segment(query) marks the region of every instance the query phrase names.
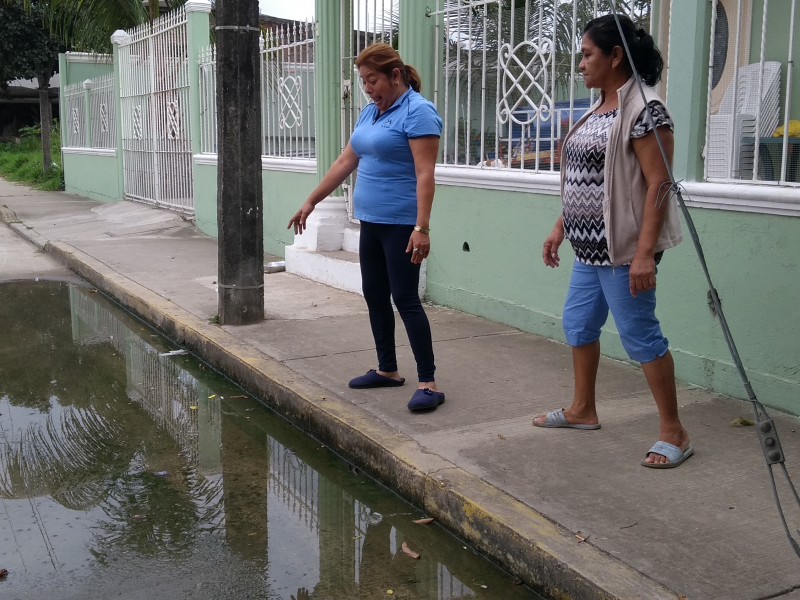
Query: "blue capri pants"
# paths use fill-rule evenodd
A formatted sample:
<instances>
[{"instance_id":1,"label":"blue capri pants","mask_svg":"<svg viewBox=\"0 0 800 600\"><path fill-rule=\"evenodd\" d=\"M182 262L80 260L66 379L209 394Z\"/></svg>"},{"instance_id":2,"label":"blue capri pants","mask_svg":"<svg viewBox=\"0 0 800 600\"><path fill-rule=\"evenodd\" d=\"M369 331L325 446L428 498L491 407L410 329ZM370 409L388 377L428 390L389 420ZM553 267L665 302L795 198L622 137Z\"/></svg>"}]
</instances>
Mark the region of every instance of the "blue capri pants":
<instances>
[{"instance_id":1,"label":"blue capri pants","mask_svg":"<svg viewBox=\"0 0 800 600\"><path fill-rule=\"evenodd\" d=\"M626 352L631 359L641 363L651 362L665 355L668 350L668 341L664 336L655 313L656 303L655 290L640 292L633 298L629 286L629 265L618 267L594 266L575 261L563 316L563 323L567 344L576 347L587 345L599 340L602 326L606 323L610 310Z\"/></svg>"}]
</instances>

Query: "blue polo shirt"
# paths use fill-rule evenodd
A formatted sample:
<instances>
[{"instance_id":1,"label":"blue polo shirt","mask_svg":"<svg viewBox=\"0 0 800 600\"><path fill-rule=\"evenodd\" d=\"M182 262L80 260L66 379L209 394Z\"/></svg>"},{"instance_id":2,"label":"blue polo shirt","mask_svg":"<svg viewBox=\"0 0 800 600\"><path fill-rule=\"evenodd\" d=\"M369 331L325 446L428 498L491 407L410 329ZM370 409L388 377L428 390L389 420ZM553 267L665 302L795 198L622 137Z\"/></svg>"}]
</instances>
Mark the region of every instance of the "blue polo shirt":
<instances>
[{"instance_id":1,"label":"blue polo shirt","mask_svg":"<svg viewBox=\"0 0 800 600\"><path fill-rule=\"evenodd\" d=\"M376 105L372 102L363 109L351 137L350 143L359 160L354 196L354 214L357 219L373 223L394 224L415 224L417 215L417 182L413 157L409 143L410 139L428 136L441 137L442 121L434 105L413 89L409 89L384 113L380 115Z\"/></svg>"}]
</instances>

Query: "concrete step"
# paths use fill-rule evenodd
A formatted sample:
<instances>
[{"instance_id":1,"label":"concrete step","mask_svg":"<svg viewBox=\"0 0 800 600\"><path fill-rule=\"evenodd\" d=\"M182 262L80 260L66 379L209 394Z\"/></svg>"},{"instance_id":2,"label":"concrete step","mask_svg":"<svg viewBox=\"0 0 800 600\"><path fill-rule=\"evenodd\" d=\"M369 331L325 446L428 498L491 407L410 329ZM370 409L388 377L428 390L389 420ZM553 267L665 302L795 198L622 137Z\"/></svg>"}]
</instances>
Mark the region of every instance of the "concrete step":
<instances>
[{"instance_id":1,"label":"concrete step","mask_svg":"<svg viewBox=\"0 0 800 600\"><path fill-rule=\"evenodd\" d=\"M358 254L344 250L332 251L316 251L294 246L286 246L286 271L304 278L319 282L352 293L362 294L361 275Z\"/></svg>"}]
</instances>

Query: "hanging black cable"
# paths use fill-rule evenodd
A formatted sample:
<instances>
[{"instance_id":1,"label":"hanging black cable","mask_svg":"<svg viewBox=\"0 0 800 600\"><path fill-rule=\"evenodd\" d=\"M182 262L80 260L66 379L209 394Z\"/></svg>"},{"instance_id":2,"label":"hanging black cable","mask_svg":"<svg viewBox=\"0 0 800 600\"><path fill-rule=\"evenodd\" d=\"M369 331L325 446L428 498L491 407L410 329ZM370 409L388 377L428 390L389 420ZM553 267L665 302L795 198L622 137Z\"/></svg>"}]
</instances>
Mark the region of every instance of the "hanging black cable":
<instances>
[{"instance_id":1,"label":"hanging black cable","mask_svg":"<svg viewBox=\"0 0 800 600\"><path fill-rule=\"evenodd\" d=\"M716 314L719 318L722 331L735 365L753 408L756 420L756 430L768 468L774 497L783 526L790 544L800 558L800 546L793 536L787 523L775 481L773 466L779 464L796 503L800 508L800 497L785 466L785 458L774 422L758 399L747 376L725 316L716 290L713 285L699 237L690 214L683 198L680 184L675 180L670 162L662 144L650 107L647 102L641 78L637 70L618 15L616 0L612 0L611 4L613 16L621 37L625 52L639 91L645 104L648 122L653 132L670 179L670 187L663 194L659 191L658 203L668 199L669 193L674 193L688 228L709 288L711 298Z\"/></svg>"}]
</instances>

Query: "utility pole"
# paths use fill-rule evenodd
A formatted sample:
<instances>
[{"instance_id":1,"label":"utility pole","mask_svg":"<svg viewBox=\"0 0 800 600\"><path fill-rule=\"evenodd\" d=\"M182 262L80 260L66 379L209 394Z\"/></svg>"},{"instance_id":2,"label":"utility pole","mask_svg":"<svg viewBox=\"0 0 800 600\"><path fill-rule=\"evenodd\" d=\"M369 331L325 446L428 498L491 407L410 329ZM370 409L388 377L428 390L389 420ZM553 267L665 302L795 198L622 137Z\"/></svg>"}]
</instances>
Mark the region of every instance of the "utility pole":
<instances>
[{"instance_id":1,"label":"utility pole","mask_svg":"<svg viewBox=\"0 0 800 600\"><path fill-rule=\"evenodd\" d=\"M51 65L41 70L37 75L39 101L41 132L41 139L43 154L43 171L46 176L52 171L52 111L49 94L49 83L53 70Z\"/></svg>"},{"instance_id":2,"label":"utility pole","mask_svg":"<svg viewBox=\"0 0 800 600\"><path fill-rule=\"evenodd\" d=\"M264 319L263 210L261 167L261 119L259 27L259 13L258 0L216 0L217 63L218 161L218 278L219 320L222 325L242 325L258 322Z\"/></svg>"}]
</instances>

